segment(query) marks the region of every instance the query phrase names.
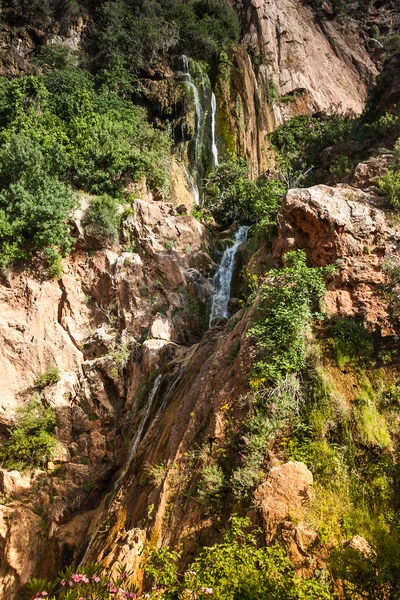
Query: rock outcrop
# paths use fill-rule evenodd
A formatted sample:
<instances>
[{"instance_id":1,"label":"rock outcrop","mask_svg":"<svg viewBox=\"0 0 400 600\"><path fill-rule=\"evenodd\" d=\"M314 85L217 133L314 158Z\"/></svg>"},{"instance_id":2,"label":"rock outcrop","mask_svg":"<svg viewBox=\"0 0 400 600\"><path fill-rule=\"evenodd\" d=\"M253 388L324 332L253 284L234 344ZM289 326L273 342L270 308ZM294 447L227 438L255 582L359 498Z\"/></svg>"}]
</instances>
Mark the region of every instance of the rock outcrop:
<instances>
[{"instance_id":1,"label":"rock outcrop","mask_svg":"<svg viewBox=\"0 0 400 600\"><path fill-rule=\"evenodd\" d=\"M304 464L299 462L289 462L281 466L272 468L265 482L258 487L254 495L255 504L261 512L267 542L271 541L276 534L279 525L288 520L297 521L302 521L312 501L313 495L313 475Z\"/></svg>"},{"instance_id":2,"label":"rock outcrop","mask_svg":"<svg viewBox=\"0 0 400 600\"><path fill-rule=\"evenodd\" d=\"M379 206L382 202L375 194L362 191L341 183L335 188L321 185L306 189L298 189L290 190L283 201L278 220L278 236L274 243L274 255L277 261L281 260L284 253L296 249L305 249L311 266L324 266L335 263L338 271L325 296L325 303L329 313L352 317L362 317L372 327L386 328L387 315L384 302L377 293L378 286L385 280L381 267L382 259L387 251L395 249L399 235L390 225L385 212Z\"/></svg>"},{"instance_id":3,"label":"rock outcrop","mask_svg":"<svg viewBox=\"0 0 400 600\"><path fill-rule=\"evenodd\" d=\"M38 271L10 271L0 287L0 344L1 392L0 433L6 438L6 428L13 423L16 409L28 401L36 390L36 378L50 367L58 367L60 380L42 391L43 398L56 412L58 446L47 473L36 469L29 477L2 470L0 474L0 494L7 506L2 507L3 522L0 546L0 575L3 597L12 600L16 592L33 574L38 565L47 573L57 571L65 561L81 555L87 528L94 514L91 510L124 457L123 439L132 425L138 427L143 413L143 393L150 393L153 372L180 348L199 340L204 330L201 314L205 313L211 287L209 278L213 263L209 255L209 238L204 226L189 215L177 213L173 205L137 200L132 205L132 214L125 221L120 246L94 251L85 247L85 235L82 229L77 251L64 261L62 275L58 281L52 281ZM48 542L50 561L44 556L42 539ZM35 552L25 553L26 547L35 548Z\"/></svg>"}]
</instances>

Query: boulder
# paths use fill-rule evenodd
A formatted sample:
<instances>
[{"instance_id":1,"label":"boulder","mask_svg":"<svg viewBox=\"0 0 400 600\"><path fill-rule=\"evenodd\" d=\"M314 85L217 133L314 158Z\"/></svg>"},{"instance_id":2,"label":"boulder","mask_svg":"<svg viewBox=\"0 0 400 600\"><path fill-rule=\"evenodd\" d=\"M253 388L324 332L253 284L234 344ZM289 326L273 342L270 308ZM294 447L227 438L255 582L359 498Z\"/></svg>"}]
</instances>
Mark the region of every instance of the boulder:
<instances>
[{"instance_id":1,"label":"boulder","mask_svg":"<svg viewBox=\"0 0 400 600\"><path fill-rule=\"evenodd\" d=\"M256 490L254 496L255 503L261 513L264 526L265 535L268 542L272 540L281 524L290 519L298 521L302 521L313 496L313 475L304 464L299 462L289 462L280 466L271 469L266 480Z\"/></svg>"},{"instance_id":2,"label":"boulder","mask_svg":"<svg viewBox=\"0 0 400 600\"><path fill-rule=\"evenodd\" d=\"M8 497L18 497L24 494L29 492L31 488L31 477L28 475L24 475L19 472L15 470L11 471L7 471L4 469L0 469L0 493Z\"/></svg>"},{"instance_id":3,"label":"boulder","mask_svg":"<svg viewBox=\"0 0 400 600\"><path fill-rule=\"evenodd\" d=\"M305 189L293 189L289 191L283 201L278 220L278 235L274 245L274 258L277 263L281 263L283 255L290 250L302 249L306 251L309 265L314 267L335 264L337 268L337 273L333 281L329 282L325 302L329 314L351 317L361 317L373 328L379 326L384 330L387 325L387 314L383 299L376 293L378 286L385 280L381 267L382 258L387 251L397 247L398 233L389 225L384 211L377 207L379 200L376 196L340 183L336 188L320 185Z\"/></svg>"}]
</instances>

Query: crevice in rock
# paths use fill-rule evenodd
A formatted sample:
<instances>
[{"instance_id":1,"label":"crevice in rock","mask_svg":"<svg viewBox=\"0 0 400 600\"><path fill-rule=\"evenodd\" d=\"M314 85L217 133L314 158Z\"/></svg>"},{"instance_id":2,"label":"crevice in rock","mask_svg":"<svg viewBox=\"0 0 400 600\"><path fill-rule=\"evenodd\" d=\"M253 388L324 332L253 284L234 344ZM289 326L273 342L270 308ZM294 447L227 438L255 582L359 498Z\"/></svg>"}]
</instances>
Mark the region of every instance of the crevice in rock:
<instances>
[{"instance_id":1,"label":"crevice in rock","mask_svg":"<svg viewBox=\"0 0 400 600\"><path fill-rule=\"evenodd\" d=\"M61 297L58 306L58 320L57 318L59 324L64 330L67 334L75 348L81 353L83 354L81 347L77 343L74 339L69 330L63 324L62 319L65 307L67 306L71 311L71 307L68 298L68 294L62 279L59 279L58 283L61 291Z\"/></svg>"}]
</instances>

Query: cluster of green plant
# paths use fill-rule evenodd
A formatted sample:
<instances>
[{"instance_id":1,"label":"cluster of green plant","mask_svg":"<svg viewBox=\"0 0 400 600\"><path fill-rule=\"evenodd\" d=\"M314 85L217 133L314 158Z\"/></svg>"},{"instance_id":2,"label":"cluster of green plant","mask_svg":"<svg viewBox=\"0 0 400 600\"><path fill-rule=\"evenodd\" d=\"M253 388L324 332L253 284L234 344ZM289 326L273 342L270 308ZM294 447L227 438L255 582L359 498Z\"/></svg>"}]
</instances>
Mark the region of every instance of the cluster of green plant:
<instances>
[{"instance_id":1,"label":"cluster of green plant","mask_svg":"<svg viewBox=\"0 0 400 600\"><path fill-rule=\"evenodd\" d=\"M146 177L150 186L160 188L166 187L169 144L168 135L153 129L148 123L144 111L121 97L117 92L84 71L64 70L50 73L44 77L24 77L12 80L0 77L0 268L4 269L12 260L29 257L33 251L45 251L57 274L57 256L68 254L73 244L68 219L77 203L70 186L79 187L91 193L121 195L127 183ZM117 200L103 196L93 201L86 218L88 230L108 239L116 236L119 221Z\"/></svg>"},{"instance_id":2,"label":"cluster of green plant","mask_svg":"<svg viewBox=\"0 0 400 600\"><path fill-rule=\"evenodd\" d=\"M245 498L265 475L265 467L269 443L295 418L298 413L302 398L298 379L291 374L280 380L273 386L268 386L263 378L251 381L252 392L246 397L247 413L240 430L241 434L239 441L240 464L233 472L230 478L230 486L236 498Z\"/></svg>"},{"instance_id":3,"label":"cluster of green plant","mask_svg":"<svg viewBox=\"0 0 400 600\"><path fill-rule=\"evenodd\" d=\"M111 245L117 241L121 219L120 204L119 200L108 195L102 195L91 200L89 207L85 214L82 224L84 225L86 234L97 239L101 240L103 245Z\"/></svg>"},{"instance_id":4,"label":"cluster of green plant","mask_svg":"<svg viewBox=\"0 0 400 600\"><path fill-rule=\"evenodd\" d=\"M265 227L274 222L279 209L281 200L286 190L285 186L281 181L273 179L261 179L254 182L249 176L249 169L245 158L236 160L230 160L218 166L210 178L206 190L205 207L211 212L218 223L226 225L236 221L246 221L255 222L260 227Z\"/></svg>"},{"instance_id":5,"label":"cluster of green plant","mask_svg":"<svg viewBox=\"0 0 400 600\"><path fill-rule=\"evenodd\" d=\"M0 450L0 463L7 469L12 469L25 470L26 468L45 467L47 463L53 456L57 443L57 439L53 436L56 423L56 418L52 408L44 406L40 398L35 396L24 406L18 409L16 413L15 425L9 429L10 438L3 445Z\"/></svg>"},{"instance_id":6,"label":"cluster of green plant","mask_svg":"<svg viewBox=\"0 0 400 600\"><path fill-rule=\"evenodd\" d=\"M386 280L384 285L382 287L382 294L387 303L389 315L392 322L396 324L400 317L400 257L398 253L394 251L389 251L384 257L382 263L382 270L385 275Z\"/></svg>"},{"instance_id":7,"label":"cluster of green plant","mask_svg":"<svg viewBox=\"0 0 400 600\"><path fill-rule=\"evenodd\" d=\"M381 86L377 86L371 92L363 114L358 116L351 112L342 113L340 105L330 107L329 112L312 115L294 117L286 124L280 127L268 136L272 146L277 152L277 158L283 173L289 181L289 187L296 187L292 185L293 174L300 173L304 174L304 185L312 185L316 182L314 176L317 169L321 178L321 170L324 170L324 180L337 183L354 168L355 164L362 159L367 159L372 148L378 148L386 144L393 145L393 139L400 134L400 125L397 106L382 116L376 116L376 108L382 93ZM334 159L328 168L322 161L321 152L329 147L334 147Z\"/></svg>"},{"instance_id":8,"label":"cluster of green plant","mask_svg":"<svg viewBox=\"0 0 400 600\"><path fill-rule=\"evenodd\" d=\"M95 23L90 41L93 47L91 54L96 56L95 63L110 66L119 58L128 70L138 71L156 66L171 55L184 54L204 60L209 59L227 44L237 41L239 34L239 21L236 13L225 1L211 0L199 0L186 2L182 0L132 0L128 2L120 0L111 0L101 3L95 11Z\"/></svg>"},{"instance_id":9,"label":"cluster of green plant","mask_svg":"<svg viewBox=\"0 0 400 600\"><path fill-rule=\"evenodd\" d=\"M335 321L330 328L329 334L332 342L337 362L340 368L350 364L355 366L360 365L368 365L373 358L374 350L374 342L372 334L357 320L344 318L340 318Z\"/></svg>"},{"instance_id":10,"label":"cluster of green plant","mask_svg":"<svg viewBox=\"0 0 400 600\"><path fill-rule=\"evenodd\" d=\"M2 9L14 9L18 14L26 18L28 17L35 22L42 22L51 17L58 17L59 20L75 18L84 11L88 9L93 2L90 0L2 0Z\"/></svg>"},{"instance_id":11,"label":"cluster of green plant","mask_svg":"<svg viewBox=\"0 0 400 600\"><path fill-rule=\"evenodd\" d=\"M282 548L278 546L264 547L259 545L258 540L260 532L256 530L249 531L250 520L233 515L230 520L230 529L225 533L221 542L204 548L196 559L191 562L183 574L179 573L178 562L181 556L180 552L165 548L158 550L148 548L146 552L145 574L154 578L155 590L149 594L150 598L163 598L172 600L178 598L188 600L192 598L205 599L211 597L221 600L234 600L238 599L259 600L275 598L275 600L328 599L333 598L326 586L315 578L297 577L293 566Z\"/></svg>"},{"instance_id":12,"label":"cluster of green plant","mask_svg":"<svg viewBox=\"0 0 400 600\"><path fill-rule=\"evenodd\" d=\"M130 582L130 574L124 565L116 569L116 573L112 575L101 565L93 563L79 569L69 567L60 573L54 581L35 578L31 579L28 583L26 591L30 600L82 600L83 598L101 600L116 600L137 599L146 597L139 594L136 586Z\"/></svg>"},{"instance_id":13,"label":"cluster of green plant","mask_svg":"<svg viewBox=\"0 0 400 600\"><path fill-rule=\"evenodd\" d=\"M277 381L288 374L300 372L305 364L306 352L305 335L310 327L313 320L322 317L319 303L326 290L324 277L331 275L336 271L332 266L316 268L308 268L306 255L303 250L289 252L283 256L284 265L283 269L274 269L269 272L268 277L259 289L257 309L258 315L257 321L248 332L257 339L257 345L261 349L263 357L258 360L254 366L254 370L269 382Z\"/></svg>"},{"instance_id":14,"label":"cluster of green plant","mask_svg":"<svg viewBox=\"0 0 400 600\"><path fill-rule=\"evenodd\" d=\"M380 192L389 199L390 206L394 209L398 210L400 207L400 137L395 144L393 155L393 161L387 173L379 179L379 184Z\"/></svg>"},{"instance_id":15,"label":"cluster of green plant","mask_svg":"<svg viewBox=\"0 0 400 600\"><path fill-rule=\"evenodd\" d=\"M41 390L50 385L56 384L60 379L59 368L55 366L51 366L46 369L46 371L38 375L35 382L35 387Z\"/></svg>"}]
</instances>

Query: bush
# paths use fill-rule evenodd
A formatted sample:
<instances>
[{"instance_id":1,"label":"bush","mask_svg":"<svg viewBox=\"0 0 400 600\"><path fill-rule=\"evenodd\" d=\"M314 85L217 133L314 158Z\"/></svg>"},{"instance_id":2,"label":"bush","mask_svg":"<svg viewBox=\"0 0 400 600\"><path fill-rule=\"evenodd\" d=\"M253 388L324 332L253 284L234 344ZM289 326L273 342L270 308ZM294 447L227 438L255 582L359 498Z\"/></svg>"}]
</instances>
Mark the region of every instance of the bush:
<instances>
[{"instance_id":1,"label":"bush","mask_svg":"<svg viewBox=\"0 0 400 600\"><path fill-rule=\"evenodd\" d=\"M60 376L58 368L55 365L54 367L50 367L43 373L39 375L36 380L35 385L38 389L43 389L48 386L55 384L60 380Z\"/></svg>"},{"instance_id":2,"label":"bush","mask_svg":"<svg viewBox=\"0 0 400 600\"><path fill-rule=\"evenodd\" d=\"M44 467L53 456L57 441L53 434L56 423L56 419L53 409L44 407L40 399L35 397L25 406L17 410L16 421L15 426L10 429L10 438L3 446L0 451L0 461L5 468L23 470L27 468Z\"/></svg>"},{"instance_id":3,"label":"bush","mask_svg":"<svg viewBox=\"0 0 400 600\"><path fill-rule=\"evenodd\" d=\"M255 366L255 372L271 382L284 378L287 374L299 372L305 365L305 345L304 336L311 323L313 318L321 317L321 313L313 310L318 304L325 292L324 276L334 273L335 269L331 267L317 268L308 268L306 264L306 253L302 250L287 253L284 257L285 268L281 269L274 269L270 271L266 280L260 287L257 309L259 316L257 323L250 329L249 334L255 337L258 345L266 358L260 359Z\"/></svg>"},{"instance_id":4,"label":"bush","mask_svg":"<svg viewBox=\"0 0 400 600\"><path fill-rule=\"evenodd\" d=\"M274 598L276 600L299 600L305 598L309 600L328 600L332 597L326 587L315 579L298 578L292 565L280 546L258 547L257 540L258 530L247 532L250 525L250 519L232 516L230 520L230 528L225 534L221 542L204 548L198 557L190 564L182 579L179 575L177 564L180 554L166 549L157 550L147 549L146 554L145 573L155 579L156 589L165 590L153 596L168 599L179 598L187 600L195 597L204 600L211 596L217 600L233 600L237 599L258 600Z\"/></svg>"},{"instance_id":5,"label":"bush","mask_svg":"<svg viewBox=\"0 0 400 600\"><path fill-rule=\"evenodd\" d=\"M285 187L282 182L275 180L260 180L256 182L250 179L248 165L244 159L236 160L231 160L220 165L210 177L206 192L205 207L210 210L218 223L228 225L235 221L255 221L259 227L264 227L273 223L279 210L281 200L285 192Z\"/></svg>"},{"instance_id":6,"label":"bush","mask_svg":"<svg viewBox=\"0 0 400 600\"><path fill-rule=\"evenodd\" d=\"M391 208L398 210L400 207L400 169L390 169L386 175L382 176L379 180L379 187L380 193L388 198Z\"/></svg>"},{"instance_id":7,"label":"bush","mask_svg":"<svg viewBox=\"0 0 400 600\"><path fill-rule=\"evenodd\" d=\"M374 343L372 334L364 328L362 324L355 320L342 318L337 320L330 329L329 333L333 341L333 345L339 367L342 368L349 364L367 364L372 359L374 351Z\"/></svg>"},{"instance_id":8,"label":"bush","mask_svg":"<svg viewBox=\"0 0 400 600\"><path fill-rule=\"evenodd\" d=\"M221 468L216 464L209 464L204 466L201 472L201 477L198 488L198 494L200 501L204 504L217 503L220 501L226 485L225 477Z\"/></svg>"},{"instance_id":9,"label":"bush","mask_svg":"<svg viewBox=\"0 0 400 600\"><path fill-rule=\"evenodd\" d=\"M117 240L121 218L121 214L118 209L120 205L117 199L105 195L92 200L88 209L82 222L85 228L86 234L92 237L97 238L105 245L111 245Z\"/></svg>"}]
</instances>

